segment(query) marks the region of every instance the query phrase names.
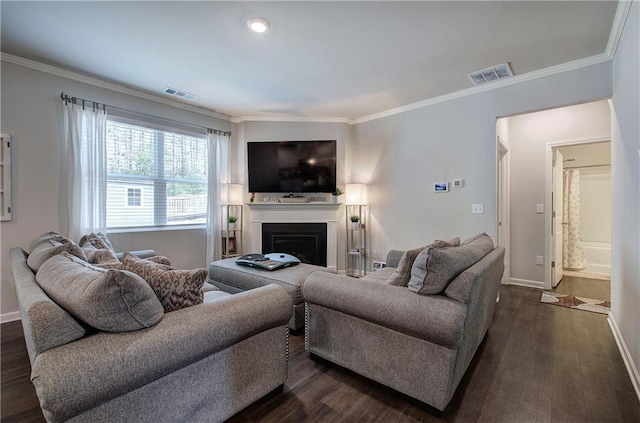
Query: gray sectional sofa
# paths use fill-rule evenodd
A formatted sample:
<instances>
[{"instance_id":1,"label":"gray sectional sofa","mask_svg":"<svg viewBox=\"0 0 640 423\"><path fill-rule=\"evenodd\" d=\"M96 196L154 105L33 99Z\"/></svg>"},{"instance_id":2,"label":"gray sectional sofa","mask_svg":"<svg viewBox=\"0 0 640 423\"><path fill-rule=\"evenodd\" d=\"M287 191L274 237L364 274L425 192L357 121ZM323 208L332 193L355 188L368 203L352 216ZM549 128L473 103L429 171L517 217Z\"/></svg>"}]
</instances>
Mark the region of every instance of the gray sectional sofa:
<instances>
[{"instance_id":1,"label":"gray sectional sofa","mask_svg":"<svg viewBox=\"0 0 640 423\"><path fill-rule=\"evenodd\" d=\"M398 286L388 283L403 256L403 252L391 251L387 258L388 267L359 279L319 272L312 273L305 281L302 294L306 305L306 349L313 355L347 368L441 410L446 408L490 325L504 268L504 247L493 248L493 242L485 235L460 246L433 250L426 272L441 279L441 293L422 295L418 293L422 288L410 285ZM469 266L464 269L451 269L462 264ZM412 268L411 277L415 278L416 270ZM478 248L478 242L484 242L484 246ZM452 280L443 275L448 272Z\"/></svg>"},{"instance_id":2,"label":"gray sectional sofa","mask_svg":"<svg viewBox=\"0 0 640 423\"><path fill-rule=\"evenodd\" d=\"M288 323L292 314L292 300L286 290L276 285L270 285L235 295L224 293L210 286L204 294L204 303L164 313L159 302L153 307L160 320L143 329L118 332L99 331L78 320L50 298L36 280L36 275L27 264L28 254L20 247L11 250L12 270L32 372L31 376L45 417L49 422L212 422L224 421L256 400L282 386L287 376L288 356ZM56 265L44 263L38 272L45 270L55 279ZM75 261L73 257L55 259L62 263Z\"/></svg>"}]
</instances>

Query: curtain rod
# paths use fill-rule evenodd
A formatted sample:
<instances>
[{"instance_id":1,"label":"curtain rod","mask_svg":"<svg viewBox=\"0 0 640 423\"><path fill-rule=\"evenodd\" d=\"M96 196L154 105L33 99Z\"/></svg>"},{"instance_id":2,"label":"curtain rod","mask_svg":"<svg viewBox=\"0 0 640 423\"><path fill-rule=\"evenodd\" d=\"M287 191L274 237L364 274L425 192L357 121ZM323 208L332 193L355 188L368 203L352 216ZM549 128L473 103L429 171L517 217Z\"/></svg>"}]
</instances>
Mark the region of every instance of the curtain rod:
<instances>
[{"instance_id":1,"label":"curtain rod","mask_svg":"<svg viewBox=\"0 0 640 423\"><path fill-rule=\"evenodd\" d=\"M184 122L155 116L114 106L108 105L91 100L88 100L77 97L70 96L62 92L60 98L66 103L81 104L83 108L87 105L91 107L95 110L101 108L106 111L107 108L117 111L128 113L144 117L158 120L170 123L189 126L195 128L204 129L207 133L211 133L221 135L231 135L231 131L224 131Z\"/></svg>"}]
</instances>

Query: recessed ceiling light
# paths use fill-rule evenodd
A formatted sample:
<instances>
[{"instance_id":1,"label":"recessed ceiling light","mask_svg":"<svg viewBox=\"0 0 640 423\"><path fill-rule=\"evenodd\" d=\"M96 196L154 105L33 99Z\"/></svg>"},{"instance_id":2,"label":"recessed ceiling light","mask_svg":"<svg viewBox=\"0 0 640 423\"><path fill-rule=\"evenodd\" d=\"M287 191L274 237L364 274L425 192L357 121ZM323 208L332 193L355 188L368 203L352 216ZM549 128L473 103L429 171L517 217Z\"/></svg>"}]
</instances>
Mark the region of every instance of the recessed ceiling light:
<instances>
[{"instance_id":1,"label":"recessed ceiling light","mask_svg":"<svg viewBox=\"0 0 640 423\"><path fill-rule=\"evenodd\" d=\"M264 33L268 31L270 27L270 23L265 19L260 17L256 17L249 20L247 22L248 27L253 31L260 34Z\"/></svg>"}]
</instances>

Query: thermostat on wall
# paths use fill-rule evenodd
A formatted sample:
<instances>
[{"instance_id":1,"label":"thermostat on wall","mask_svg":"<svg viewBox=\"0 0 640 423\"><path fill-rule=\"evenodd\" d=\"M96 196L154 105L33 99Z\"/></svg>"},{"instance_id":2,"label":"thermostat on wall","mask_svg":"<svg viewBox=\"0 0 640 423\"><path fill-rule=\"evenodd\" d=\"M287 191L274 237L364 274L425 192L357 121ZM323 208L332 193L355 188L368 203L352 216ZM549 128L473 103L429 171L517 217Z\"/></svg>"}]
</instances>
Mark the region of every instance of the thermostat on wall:
<instances>
[{"instance_id":1,"label":"thermostat on wall","mask_svg":"<svg viewBox=\"0 0 640 423\"><path fill-rule=\"evenodd\" d=\"M453 189L454 188L459 188L463 187L464 183L463 179L454 179L452 182Z\"/></svg>"},{"instance_id":2,"label":"thermostat on wall","mask_svg":"<svg viewBox=\"0 0 640 423\"><path fill-rule=\"evenodd\" d=\"M441 193L450 191L449 190L449 183L447 182L438 182L434 183L434 192Z\"/></svg>"}]
</instances>

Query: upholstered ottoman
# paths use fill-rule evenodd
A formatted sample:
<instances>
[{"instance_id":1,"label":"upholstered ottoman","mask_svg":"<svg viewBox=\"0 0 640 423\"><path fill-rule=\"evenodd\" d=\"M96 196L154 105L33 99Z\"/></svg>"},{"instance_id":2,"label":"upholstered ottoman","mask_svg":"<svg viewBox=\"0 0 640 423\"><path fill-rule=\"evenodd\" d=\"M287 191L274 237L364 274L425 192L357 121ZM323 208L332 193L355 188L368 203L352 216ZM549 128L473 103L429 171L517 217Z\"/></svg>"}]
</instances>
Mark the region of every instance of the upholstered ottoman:
<instances>
[{"instance_id":1,"label":"upholstered ottoman","mask_svg":"<svg viewBox=\"0 0 640 423\"><path fill-rule=\"evenodd\" d=\"M298 265L272 271L263 270L245 266L237 265L234 258L212 262L209 267L208 278L207 282L226 292L234 294L274 283L284 287L292 298L294 312L289 324L289 329L296 330L304 327L304 304L301 294L302 284L309 274L315 271L329 271L324 267L302 263Z\"/></svg>"}]
</instances>

